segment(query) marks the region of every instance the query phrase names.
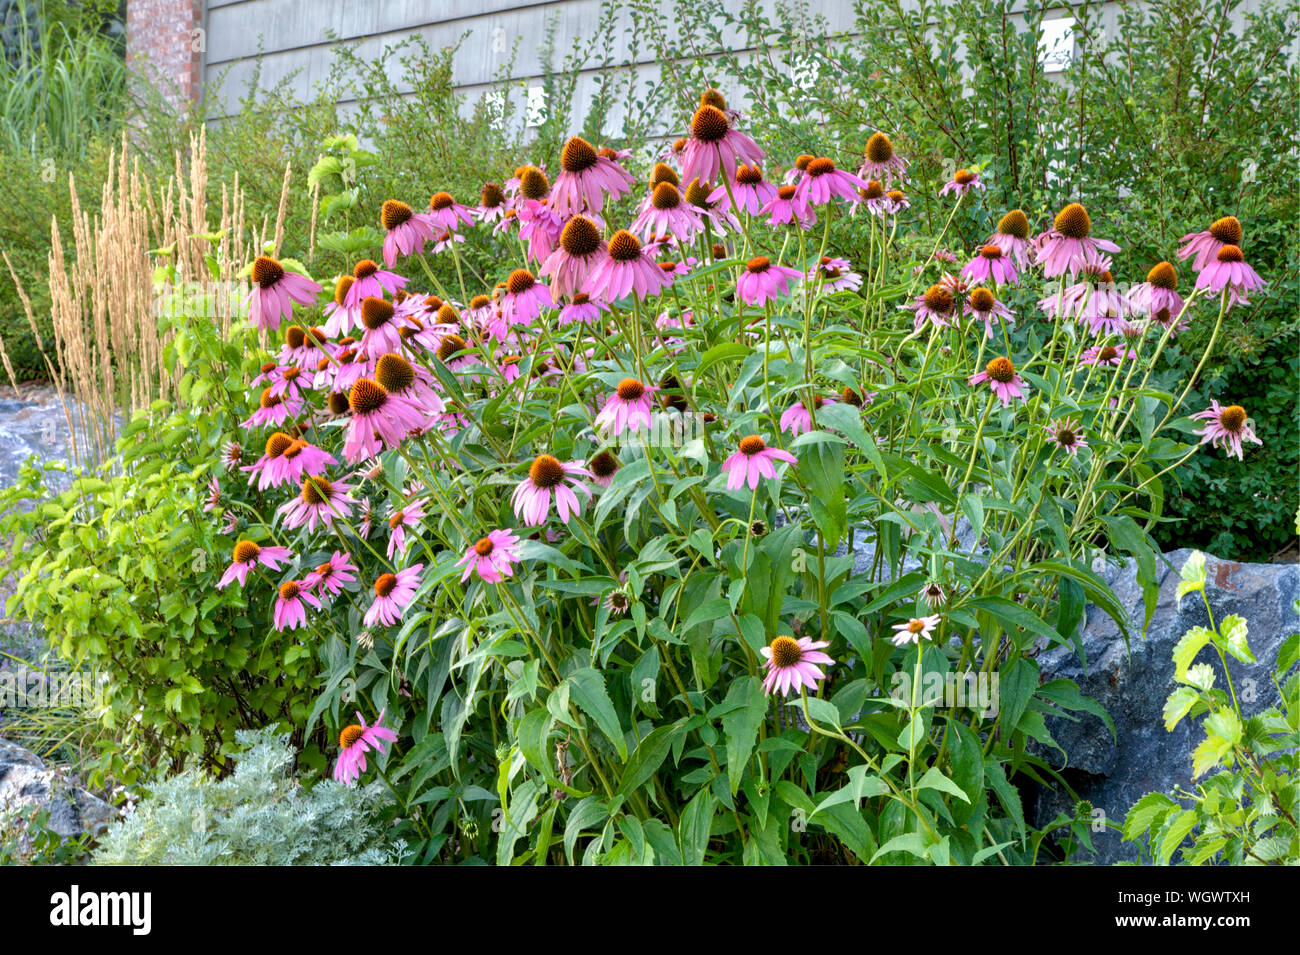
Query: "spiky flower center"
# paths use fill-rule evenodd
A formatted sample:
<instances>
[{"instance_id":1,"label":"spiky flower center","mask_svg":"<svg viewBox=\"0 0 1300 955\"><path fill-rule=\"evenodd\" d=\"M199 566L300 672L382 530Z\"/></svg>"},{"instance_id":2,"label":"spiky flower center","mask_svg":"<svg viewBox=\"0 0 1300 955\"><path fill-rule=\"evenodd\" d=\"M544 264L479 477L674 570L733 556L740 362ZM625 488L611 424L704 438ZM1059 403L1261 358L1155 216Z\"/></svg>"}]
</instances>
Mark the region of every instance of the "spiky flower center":
<instances>
[{"instance_id":1,"label":"spiky flower center","mask_svg":"<svg viewBox=\"0 0 1300 955\"><path fill-rule=\"evenodd\" d=\"M592 473L598 478L602 479L610 477L617 472L619 465L614 455L610 451L606 450L600 452L590 459L588 465Z\"/></svg>"},{"instance_id":2,"label":"spiky flower center","mask_svg":"<svg viewBox=\"0 0 1300 955\"><path fill-rule=\"evenodd\" d=\"M1058 428L1057 435L1057 441L1059 445L1068 448L1072 447L1077 443L1078 437L1072 428L1066 425L1063 425Z\"/></svg>"},{"instance_id":3,"label":"spiky flower center","mask_svg":"<svg viewBox=\"0 0 1300 955\"><path fill-rule=\"evenodd\" d=\"M1085 208L1080 203L1070 203L1058 212L1054 220L1054 229L1063 236L1073 239L1084 239L1090 235L1091 227L1091 220Z\"/></svg>"},{"instance_id":4,"label":"spiky flower center","mask_svg":"<svg viewBox=\"0 0 1300 955\"><path fill-rule=\"evenodd\" d=\"M852 388L846 386L841 394L841 401L855 407L862 407L863 401L862 397Z\"/></svg>"},{"instance_id":5,"label":"spiky flower center","mask_svg":"<svg viewBox=\"0 0 1300 955\"><path fill-rule=\"evenodd\" d=\"M458 325L460 321L460 316L456 309L449 303L442 303L438 308L434 317L437 324L444 325Z\"/></svg>"},{"instance_id":6,"label":"spiky flower center","mask_svg":"<svg viewBox=\"0 0 1300 955\"><path fill-rule=\"evenodd\" d=\"M262 288L268 288L273 286L283 279L285 272L282 266L275 259L265 256L260 256L254 261L251 272L252 280Z\"/></svg>"},{"instance_id":7,"label":"spiky flower center","mask_svg":"<svg viewBox=\"0 0 1300 955\"><path fill-rule=\"evenodd\" d=\"M342 749L346 749L352 746L362 737L364 730L360 725L354 724L344 727L341 731L339 737L339 744Z\"/></svg>"},{"instance_id":8,"label":"spiky flower center","mask_svg":"<svg viewBox=\"0 0 1300 955\"><path fill-rule=\"evenodd\" d=\"M900 190L890 190L885 195L892 201L896 203L901 203L906 199L905 194Z\"/></svg>"},{"instance_id":9,"label":"spiky flower center","mask_svg":"<svg viewBox=\"0 0 1300 955\"><path fill-rule=\"evenodd\" d=\"M381 223L386 230L390 231L409 221L414 215L413 209L407 203L390 199L383 202L380 214Z\"/></svg>"},{"instance_id":10,"label":"spiky flower center","mask_svg":"<svg viewBox=\"0 0 1300 955\"><path fill-rule=\"evenodd\" d=\"M761 167L754 165L746 165L742 164L737 167L736 174L736 184L743 185L755 186L763 183L763 175Z\"/></svg>"},{"instance_id":11,"label":"spiky flower center","mask_svg":"<svg viewBox=\"0 0 1300 955\"><path fill-rule=\"evenodd\" d=\"M328 397L328 407L331 414L336 415L341 415L349 410L348 396L340 392L331 392Z\"/></svg>"},{"instance_id":12,"label":"spiky flower center","mask_svg":"<svg viewBox=\"0 0 1300 955\"><path fill-rule=\"evenodd\" d=\"M999 246L992 244L981 247L980 254L983 258L991 260L1000 259L1003 255L1002 250Z\"/></svg>"},{"instance_id":13,"label":"spiky flower center","mask_svg":"<svg viewBox=\"0 0 1300 955\"><path fill-rule=\"evenodd\" d=\"M993 380L1003 384L1010 383L1015 375L1014 366L1010 359L1005 357L999 357L990 361L986 367L986 374Z\"/></svg>"},{"instance_id":14,"label":"spiky flower center","mask_svg":"<svg viewBox=\"0 0 1300 955\"><path fill-rule=\"evenodd\" d=\"M340 307L344 307L346 296L355 282L354 276L342 276L336 284L336 289L334 299L335 304Z\"/></svg>"},{"instance_id":15,"label":"spiky flower center","mask_svg":"<svg viewBox=\"0 0 1300 955\"><path fill-rule=\"evenodd\" d=\"M889 137L880 132L876 132L868 139L865 149L865 154L868 160L875 164L883 164L889 162L894 157L894 147Z\"/></svg>"},{"instance_id":16,"label":"spiky flower center","mask_svg":"<svg viewBox=\"0 0 1300 955\"><path fill-rule=\"evenodd\" d=\"M443 191L439 191L431 196L429 203L430 209L434 211L439 211L449 208L454 205L455 200L450 193Z\"/></svg>"},{"instance_id":17,"label":"spiky flower center","mask_svg":"<svg viewBox=\"0 0 1300 955\"><path fill-rule=\"evenodd\" d=\"M1008 212L1000 219L997 228L997 233L1013 236L1020 239L1026 239L1030 231L1030 225L1026 215L1022 210L1016 209Z\"/></svg>"},{"instance_id":18,"label":"spiky flower center","mask_svg":"<svg viewBox=\"0 0 1300 955\"><path fill-rule=\"evenodd\" d=\"M306 340L306 332L301 326L295 325L290 325L286 328L285 335L285 343L289 348L294 350L302 348Z\"/></svg>"},{"instance_id":19,"label":"spiky flower center","mask_svg":"<svg viewBox=\"0 0 1300 955\"><path fill-rule=\"evenodd\" d=\"M261 393L259 397L259 407L263 409L273 408L281 404L281 396L272 393L270 388L265 388Z\"/></svg>"},{"instance_id":20,"label":"spiky flower center","mask_svg":"<svg viewBox=\"0 0 1300 955\"><path fill-rule=\"evenodd\" d=\"M387 399L387 390L377 382L369 378L360 377L353 385L349 394L349 405L353 413L362 415L376 411L384 405Z\"/></svg>"},{"instance_id":21,"label":"spiky flower center","mask_svg":"<svg viewBox=\"0 0 1300 955\"><path fill-rule=\"evenodd\" d=\"M392 318L394 314L394 306L386 300L372 296L368 296L361 303L361 316L362 324L369 330L377 330L387 324Z\"/></svg>"},{"instance_id":22,"label":"spiky flower center","mask_svg":"<svg viewBox=\"0 0 1300 955\"><path fill-rule=\"evenodd\" d=\"M809 176L814 177L818 177L834 172L836 168L834 163L831 159L824 157L820 157L814 159L808 163L806 171Z\"/></svg>"},{"instance_id":23,"label":"spiky flower center","mask_svg":"<svg viewBox=\"0 0 1300 955\"><path fill-rule=\"evenodd\" d=\"M299 596L300 590L299 584L295 581L286 581L279 586L279 594L282 600L294 600Z\"/></svg>"},{"instance_id":24,"label":"spiky flower center","mask_svg":"<svg viewBox=\"0 0 1300 955\"><path fill-rule=\"evenodd\" d=\"M771 264L769 257L764 256L758 256L749 260L745 265L749 273L756 274L765 272L770 268Z\"/></svg>"},{"instance_id":25,"label":"spiky flower center","mask_svg":"<svg viewBox=\"0 0 1300 955\"><path fill-rule=\"evenodd\" d=\"M536 284L535 276L526 269L515 269L509 275L506 283L508 292L513 295L522 295Z\"/></svg>"},{"instance_id":26,"label":"spiky flower center","mask_svg":"<svg viewBox=\"0 0 1300 955\"><path fill-rule=\"evenodd\" d=\"M261 549L259 545L251 541L245 540L239 540L233 548L232 556L235 563L249 563L253 561L260 555Z\"/></svg>"},{"instance_id":27,"label":"spiky flower center","mask_svg":"<svg viewBox=\"0 0 1300 955\"><path fill-rule=\"evenodd\" d=\"M1220 262L1229 263L1238 262L1244 262L1244 257L1242 251L1238 246L1229 244L1221 247L1216 254L1216 259Z\"/></svg>"},{"instance_id":28,"label":"spiky flower center","mask_svg":"<svg viewBox=\"0 0 1300 955\"><path fill-rule=\"evenodd\" d=\"M283 453L283 457L288 460L292 460L299 456L308 446L307 442L300 440L294 440L290 445Z\"/></svg>"},{"instance_id":29,"label":"spiky flower center","mask_svg":"<svg viewBox=\"0 0 1300 955\"><path fill-rule=\"evenodd\" d=\"M395 574L391 573L384 573L377 578L373 586L374 591L377 597L384 598L388 597L397 586L398 580Z\"/></svg>"},{"instance_id":30,"label":"spiky flower center","mask_svg":"<svg viewBox=\"0 0 1300 955\"><path fill-rule=\"evenodd\" d=\"M543 454L536 457L530 466L529 477L533 485L539 488L548 489L555 487L563 481L565 472L561 463L553 455Z\"/></svg>"},{"instance_id":31,"label":"spiky flower center","mask_svg":"<svg viewBox=\"0 0 1300 955\"><path fill-rule=\"evenodd\" d=\"M680 178L676 172L671 167L664 163L660 162L654 168L650 180L650 185L653 187L666 182L676 186L680 185Z\"/></svg>"},{"instance_id":32,"label":"spiky flower center","mask_svg":"<svg viewBox=\"0 0 1300 955\"><path fill-rule=\"evenodd\" d=\"M1171 291L1177 288L1177 274L1172 264L1166 261L1162 261L1151 268L1147 276L1147 281L1153 286Z\"/></svg>"},{"instance_id":33,"label":"spiky flower center","mask_svg":"<svg viewBox=\"0 0 1300 955\"><path fill-rule=\"evenodd\" d=\"M709 87L702 92L699 99L698 106L711 106L717 109L725 111L727 107L726 101L722 94L715 88Z\"/></svg>"},{"instance_id":34,"label":"spiky flower center","mask_svg":"<svg viewBox=\"0 0 1300 955\"><path fill-rule=\"evenodd\" d=\"M293 439L287 434L278 431L271 434L266 441L265 450L267 458L276 458L283 454L288 447L293 443Z\"/></svg>"},{"instance_id":35,"label":"spiky flower center","mask_svg":"<svg viewBox=\"0 0 1300 955\"><path fill-rule=\"evenodd\" d=\"M1104 346L1098 354L1098 358L1103 361L1110 361L1116 358L1118 354L1117 349L1112 346Z\"/></svg>"},{"instance_id":36,"label":"spiky flower center","mask_svg":"<svg viewBox=\"0 0 1300 955\"><path fill-rule=\"evenodd\" d=\"M561 166L564 171L575 174L580 173L596 165L599 159L599 154L592 144L580 137L574 136L567 141L561 153Z\"/></svg>"},{"instance_id":37,"label":"spiky flower center","mask_svg":"<svg viewBox=\"0 0 1300 955\"><path fill-rule=\"evenodd\" d=\"M784 635L774 638L769 647L773 666L777 668L784 668L796 665L802 658L803 652L796 640L789 636Z\"/></svg>"},{"instance_id":38,"label":"spiky flower center","mask_svg":"<svg viewBox=\"0 0 1300 955\"><path fill-rule=\"evenodd\" d=\"M477 310L488 307L490 304L490 300L488 296L484 295L477 295L472 298L470 302L470 309Z\"/></svg>"},{"instance_id":39,"label":"spiky flower center","mask_svg":"<svg viewBox=\"0 0 1300 955\"><path fill-rule=\"evenodd\" d=\"M992 309L995 303L995 297L991 291L982 287L973 290L970 294L969 300L972 308L981 312L986 312Z\"/></svg>"},{"instance_id":40,"label":"spiky flower center","mask_svg":"<svg viewBox=\"0 0 1300 955\"><path fill-rule=\"evenodd\" d=\"M367 259L359 261L355 266L353 274L355 279L362 279L375 275L379 269L378 264L372 260Z\"/></svg>"},{"instance_id":41,"label":"spiky flower center","mask_svg":"<svg viewBox=\"0 0 1300 955\"><path fill-rule=\"evenodd\" d=\"M447 334L440 342L437 351L438 358L445 363L449 361L456 355L465 350L468 346L464 338L455 334Z\"/></svg>"},{"instance_id":42,"label":"spiky flower center","mask_svg":"<svg viewBox=\"0 0 1300 955\"><path fill-rule=\"evenodd\" d=\"M618 397L625 402L631 402L639 399L645 394L645 385L640 381L630 377L622 380L618 385L616 391Z\"/></svg>"},{"instance_id":43,"label":"spiky flower center","mask_svg":"<svg viewBox=\"0 0 1300 955\"><path fill-rule=\"evenodd\" d=\"M730 127L726 114L720 109L715 106L705 104L700 106L694 114L691 124L691 132L694 138L704 143L715 143L723 139L728 132Z\"/></svg>"},{"instance_id":44,"label":"spiky flower center","mask_svg":"<svg viewBox=\"0 0 1300 955\"><path fill-rule=\"evenodd\" d=\"M914 618L908 621L907 632L914 634L919 634L925 631L925 622L920 619Z\"/></svg>"},{"instance_id":45,"label":"spiky flower center","mask_svg":"<svg viewBox=\"0 0 1300 955\"><path fill-rule=\"evenodd\" d=\"M697 207L707 209L709 205L709 197L714 189L710 183L702 183L697 177L688 186L685 192L685 196L688 202Z\"/></svg>"},{"instance_id":46,"label":"spiky flower center","mask_svg":"<svg viewBox=\"0 0 1300 955\"><path fill-rule=\"evenodd\" d=\"M527 166L519 177L521 194L528 199L539 201L547 196L550 186L547 176L538 167Z\"/></svg>"},{"instance_id":47,"label":"spiky flower center","mask_svg":"<svg viewBox=\"0 0 1300 955\"><path fill-rule=\"evenodd\" d=\"M860 191L861 197L865 200L875 200L881 198L885 193L882 183L878 180L868 180L866 188Z\"/></svg>"},{"instance_id":48,"label":"spiky flower center","mask_svg":"<svg viewBox=\"0 0 1300 955\"><path fill-rule=\"evenodd\" d=\"M739 451L743 454L751 457L762 452L766 449L766 445L762 438L755 435L750 435L741 439L738 446Z\"/></svg>"},{"instance_id":49,"label":"spiky flower center","mask_svg":"<svg viewBox=\"0 0 1300 955\"><path fill-rule=\"evenodd\" d=\"M641 256L642 248L640 241L631 233L625 230L619 230L610 239L608 251L611 258L619 262L627 262L634 261Z\"/></svg>"},{"instance_id":50,"label":"spiky flower center","mask_svg":"<svg viewBox=\"0 0 1300 955\"><path fill-rule=\"evenodd\" d=\"M490 209L498 207L504 203L506 198L504 192L500 186L494 182L483 184L480 195L481 205L485 208Z\"/></svg>"},{"instance_id":51,"label":"spiky flower center","mask_svg":"<svg viewBox=\"0 0 1300 955\"><path fill-rule=\"evenodd\" d=\"M965 185L971 183L975 178L975 174L966 168L956 169L954 176L954 182L960 185Z\"/></svg>"},{"instance_id":52,"label":"spiky flower center","mask_svg":"<svg viewBox=\"0 0 1300 955\"><path fill-rule=\"evenodd\" d=\"M388 353L381 356L376 363L375 374L375 380L390 393L398 393L403 392L412 385L415 379L415 371L412 365L403 357L394 353Z\"/></svg>"},{"instance_id":53,"label":"spiky flower center","mask_svg":"<svg viewBox=\"0 0 1300 955\"><path fill-rule=\"evenodd\" d=\"M1240 222L1235 216L1226 216L1215 221L1208 230L1215 239L1227 245L1240 246L1243 238L1243 230Z\"/></svg>"},{"instance_id":54,"label":"spiky flower center","mask_svg":"<svg viewBox=\"0 0 1300 955\"><path fill-rule=\"evenodd\" d=\"M932 312L940 314L945 314L951 311L954 305L954 300L951 292L942 286L937 284L932 286L924 293L923 300L926 308Z\"/></svg>"},{"instance_id":55,"label":"spiky flower center","mask_svg":"<svg viewBox=\"0 0 1300 955\"><path fill-rule=\"evenodd\" d=\"M593 221L584 216L578 215L569 220L561 230L560 243L565 252L574 257L586 257L596 252L599 247L601 239L600 231ZM665 183L668 189L675 188Z\"/></svg>"},{"instance_id":56,"label":"spiky flower center","mask_svg":"<svg viewBox=\"0 0 1300 955\"><path fill-rule=\"evenodd\" d=\"M1244 408L1238 405L1232 405L1222 409L1219 416L1219 420L1222 427L1229 432L1235 434L1240 432L1247 418L1247 414Z\"/></svg>"},{"instance_id":57,"label":"spiky flower center","mask_svg":"<svg viewBox=\"0 0 1300 955\"><path fill-rule=\"evenodd\" d=\"M651 203L654 208L660 210L669 210L677 208L682 202L682 196L678 189L670 183L664 182L655 187L651 196Z\"/></svg>"},{"instance_id":58,"label":"spiky flower center","mask_svg":"<svg viewBox=\"0 0 1300 955\"><path fill-rule=\"evenodd\" d=\"M322 505L327 503L334 497L334 490L331 482L320 477L314 476L308 476L303 482L301 492L302 499L310 505Z\"/></svg>"}]
</instances>

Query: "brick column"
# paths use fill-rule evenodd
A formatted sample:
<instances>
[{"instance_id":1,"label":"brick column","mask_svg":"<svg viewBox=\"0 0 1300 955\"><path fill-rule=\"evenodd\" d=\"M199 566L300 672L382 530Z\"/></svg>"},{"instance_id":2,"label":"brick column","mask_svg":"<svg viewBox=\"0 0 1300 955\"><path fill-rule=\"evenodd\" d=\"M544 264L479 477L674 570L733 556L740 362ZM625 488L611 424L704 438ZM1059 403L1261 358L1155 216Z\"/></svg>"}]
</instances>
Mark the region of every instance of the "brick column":
<instances>
[{"instance_id":1,"label":"brick column","mask_svg":"<svg viewBox=\"0 0 1300 955\"><path fill-rule=\"evenodd\" d=\"M200 91L200 74L205 38L200 31L203 24L203 0L127 0L126 35L126 61L133 78L155 85L173 105L182 106L198 98Z\"/></svg>"}]
</instances>

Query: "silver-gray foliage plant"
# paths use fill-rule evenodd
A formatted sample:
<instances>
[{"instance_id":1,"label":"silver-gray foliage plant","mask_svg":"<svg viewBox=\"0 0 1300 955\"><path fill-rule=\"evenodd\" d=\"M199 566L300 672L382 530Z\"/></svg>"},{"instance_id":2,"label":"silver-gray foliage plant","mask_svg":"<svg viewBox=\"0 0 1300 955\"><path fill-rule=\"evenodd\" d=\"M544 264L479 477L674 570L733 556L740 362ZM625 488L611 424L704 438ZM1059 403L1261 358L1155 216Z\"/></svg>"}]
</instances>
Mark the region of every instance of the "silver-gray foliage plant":
<instances>
[{"instance_id":1,"label":"silver-gray foliage plant","mask_svg":"<svg viewBox=\"0 0 1300 955\"><path fill-rule=\"evenodd\" d=\"M353 788L326 779L308 789L292 776L294 754L286 735L269 728L238 733L237 741L244 752L237 754L234 774L220 781L193 769L159 782L133 812L106 833L91 862L102 865L265 865L394 864L404 847L385 843L376 812L390 797L380 782Z\"/></svg>"}]
</instances>

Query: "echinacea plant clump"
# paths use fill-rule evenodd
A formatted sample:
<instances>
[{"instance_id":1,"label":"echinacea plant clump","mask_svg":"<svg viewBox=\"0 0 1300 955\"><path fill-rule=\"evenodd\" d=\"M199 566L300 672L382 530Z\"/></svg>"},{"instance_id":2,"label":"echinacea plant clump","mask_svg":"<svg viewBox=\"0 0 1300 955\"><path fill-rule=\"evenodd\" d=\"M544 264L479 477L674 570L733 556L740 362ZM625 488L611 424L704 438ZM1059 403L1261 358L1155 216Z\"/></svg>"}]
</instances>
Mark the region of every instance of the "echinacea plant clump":
<instances>
[{"instance_id":1,"label":"echinacea plant clump","mask_svg":"<svg viewBox=\"0 0 1300 955\"><path fill-rule=\"evenodd\" d=\"M312 280L267 257L253 263L249 321L282 338L249 388L248 415L212 502L227 517L232 558L222 580L319 660L322 693L303 731L324 722L339 743L332 773L340 782L377 779L393 791L401 835L438 861L1020 861L1030 838L1015 782L1031 778L1063 786L1045 716L1105 717L1066 680L1040 683L1035 655L1044 645L1075 646L1086 602L1099 606L1128 631L1129 615L1096 572L1096 558L1136 560L1150 618L1158 581L1148 532L1176 467L1206 442L1239 458L1256 439L1248 412L1223 393L1203 412L1157 386L1162 354L1199 311L1213 327L1202 368L1228 311L1263 291L1241 223L1221 218L1128 286L1113 271L1125 237L1106 233L1104 213L1068 200L1037 225L1023 210L985 209L996 229L962 255L938 254L954 236L926 231L911 201L924 188L952 209L988 201L979 167L959 168L945 185L914 181L887 132L869 132L851 155L791 155L782 143L757 143L717 90L707 90L673 146L651 158L570 138L556 166L528 165L469 204L432 184L431 200L395 196L378 211L384 245L343 275ZM456 245L471 230L496 246L497 273L479 275ZM832 223L863 238L852 261L832 247Z\"/></svg>"}]
</instances>

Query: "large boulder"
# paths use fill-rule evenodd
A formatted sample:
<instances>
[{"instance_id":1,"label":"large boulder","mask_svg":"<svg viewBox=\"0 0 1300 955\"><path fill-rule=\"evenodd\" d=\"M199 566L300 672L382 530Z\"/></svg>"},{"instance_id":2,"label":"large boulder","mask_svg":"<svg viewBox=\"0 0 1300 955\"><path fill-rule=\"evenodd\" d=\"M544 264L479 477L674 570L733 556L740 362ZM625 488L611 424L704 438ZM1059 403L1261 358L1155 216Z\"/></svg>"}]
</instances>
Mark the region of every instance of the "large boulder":
<instances>
[{"instance_id":1,"label":"large boulder","mask_svg":"<svg viewBox=\"0 0 1300 955\"><path fill-rule=\"evenodd\" d=\"M16 817L26 818L44 806L48 811L48 827L64 838L75 838L83 834L98 834L117 816L110 804L76 785L60 769L47 767L40 758L14 743L0 739L0 830L7 829Z\"/></svg>"},{"instance_id":2,"label":"large boulder","mask_svg":"<svg viewBox=\"0 0 1300 955\"><path fill-rule=\"evenodd\" d=\"M1122 823L1129 808L1149 791L1172 794L1177 787L1192 787L1192 751L1203 734L1199 718L1184 719L1171 733L1165 730L1162 714L1166 698L1174 688L1172 649L1188 628L1208 625L1207 610L1198 592L1176 599L1180 568L1193 551L1182 549L1166 554L1157 569L1161 576L1159 603L1144 637L1141 632L1143 600L1134 565L1109 567L1104 573L1123 606L1131 608L1130 641L1127 646L1116 623L1096 607L1089 607L1082 634L1086 670L1072 650L1054 647L1038 657L1042 681L1068 677L1106 709L1116 726L1115 738L1099 718L1084 713L1079 721L1048 719L1049 730L1068 756L1047 748L1039 753L1053 762L1082 799L1104 812L1109 822ZM1271 677L1281 643L1300 628L1294 604L1300 594L1300 564L1238 564L1206 555L1207 591L1216 622L1233 613L1247 620L1249 643L1257 662L1251 666L1229 658L1232 678L1247 716L1279 702ZM1097 852L1094 862L1110 864L1139 858L1135 844L1125 843L1115 829L1092 833ZM1034 796L1033 820L1039 825L1047 825L1061 811L1074 812L1067 794L1038 788ZM1214 666L1217 687L1225 684L1219 657L1208 647L1196 659Z\"/></svg>"}]
</instances>

